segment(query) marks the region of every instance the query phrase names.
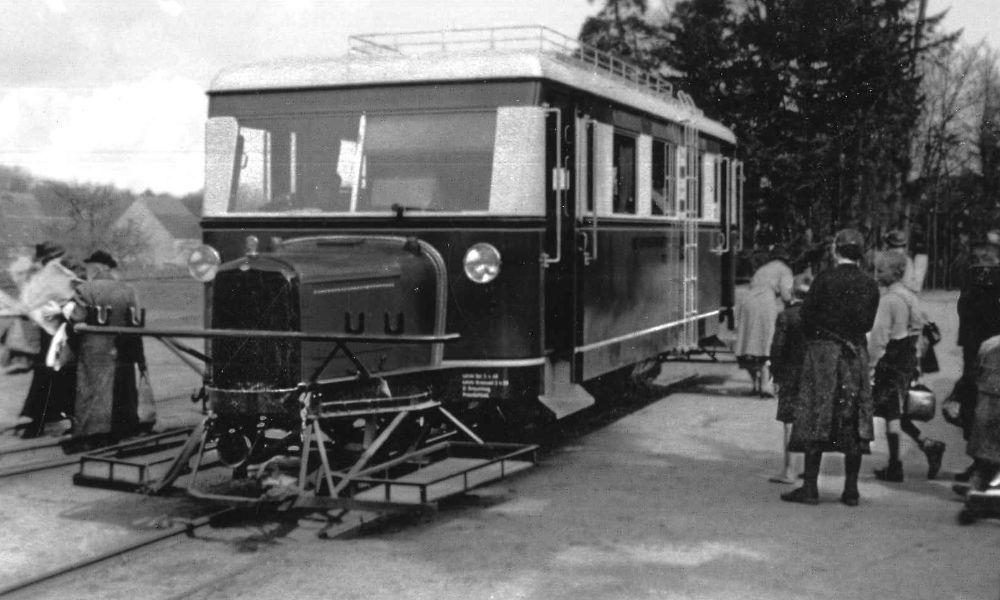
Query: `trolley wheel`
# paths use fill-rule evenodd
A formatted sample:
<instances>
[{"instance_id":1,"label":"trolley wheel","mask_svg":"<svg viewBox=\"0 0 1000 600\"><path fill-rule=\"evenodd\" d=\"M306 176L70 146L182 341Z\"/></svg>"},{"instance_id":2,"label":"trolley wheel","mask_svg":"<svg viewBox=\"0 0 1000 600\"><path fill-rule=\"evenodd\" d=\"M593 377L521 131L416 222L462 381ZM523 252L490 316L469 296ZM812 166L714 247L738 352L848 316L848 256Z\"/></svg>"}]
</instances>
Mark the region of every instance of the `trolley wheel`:
<instances>
[{"instance_id":1,"label":"trolley wheel","mask_svg":"<svg viewBox=\"0 0 1000 600\"><path fill-rule=\"evenodd\" d=\"M978 517L976 512L967 508L960 511L958 515L958 521L959 525L965 526L970 525L975 523Z\"/></svg>"}]
</instances>

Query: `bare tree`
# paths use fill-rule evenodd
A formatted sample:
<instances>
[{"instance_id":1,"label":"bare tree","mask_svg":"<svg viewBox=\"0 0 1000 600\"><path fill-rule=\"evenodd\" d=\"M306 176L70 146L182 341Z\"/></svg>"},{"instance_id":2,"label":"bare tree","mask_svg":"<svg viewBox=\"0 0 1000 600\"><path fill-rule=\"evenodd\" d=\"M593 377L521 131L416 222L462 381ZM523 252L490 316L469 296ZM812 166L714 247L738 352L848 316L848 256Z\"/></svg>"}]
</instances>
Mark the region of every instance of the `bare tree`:
<instances>
[{"instance_id":1,"label":"bare tree","mask_svg":"<svg viewBox=\"0 0 1000 600\"><path fill-rule=\"evenodd\" d=\"M997 187L1000 183L1000 82L998 53L983 44L940 49L921 64L924 75L921 92L923 99L922 112L912 152L913 167L907 186L914 209L914 223L921 224L926 235L923 241L931 256L930 285L961 285L960 277L969 252L969 242L982 237L985 231L1000 224L1000 207Z\"/></svg>"},{"instance_id":2,"label":"bare tree","mask_svg":"<svg viewBox=\"0 0 1000 600\"><path fill-rule=\"evenodd\" d=\"M124 263L141 263L150 249L149 244L140 226L132 221L118 219L134 199L130 194L107 185L79 184L70 184L58 182L48 182L36 187L36 194L40 201L54 207L68 218L65 222L52 227L49 233L64 244L82 255L86 255L100 248L110 252Z\"/></svg>"},{"instance_id":3,"label":"bare tree","mask_svg":"<svg viewBox=\"0 0 1000 600\"><path fill-rule=\"evenodd\" d=\"M978 66L978 81L980 90L980 101L981 111L976 132L976 147L981 179L982 201L995 208L994 219L1000 217L1000 166L1000 53L995 48L984 52ZM995 227L999 224L994 220L991 226Z\"/></svg>"},{"instance_id":4,"label":"bare tree","mask_svg":"<svg viewBox=\"0 0 1000 600\"><path fill-rule=\"evenodd\" d=\"M973 158L971 144L972 126L977 120L979 88L975 81L977 68L983 57L985 47L981 45L948 50L923 63L924 74L921 92L924 98L923 108L915 138L912 177L926 186L938 185L945 179L970 169Z\"/></svg>"}]
</instances>

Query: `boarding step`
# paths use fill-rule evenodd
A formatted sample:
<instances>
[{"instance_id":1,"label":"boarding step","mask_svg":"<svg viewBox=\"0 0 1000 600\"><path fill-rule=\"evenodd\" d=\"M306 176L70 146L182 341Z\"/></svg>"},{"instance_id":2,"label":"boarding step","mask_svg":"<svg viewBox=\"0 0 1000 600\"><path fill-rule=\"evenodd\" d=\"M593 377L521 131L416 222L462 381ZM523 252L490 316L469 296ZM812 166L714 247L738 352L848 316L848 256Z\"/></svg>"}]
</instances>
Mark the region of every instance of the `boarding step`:
<instances>
[{"instance_id":1,"label":"boarding step","mask_svg":"<svg viewBox=\"0 0 1000 600\"><path fill-rule=\"evenodd\" d=\"M348 493L351 499L359 502L414 506L429 505L449 497L465 493L477 487L501 480L537 465L538 445L499 443L474 443L450 441L432 445L408 454L404 461L396 460L370 468L353 478Z\"/></svg>"},{"instance_id":2,"label":"boarding step","mask_svg":"<svg viewBox=\"0 0 1000 600\"><path fill-rule=\"evenodd\" d=\"M184 444L191 434L192 428L183 428L146 437L86 454L79 459L79 471L73 476L73 484L82 486L134 491L160 479L167 471L174 459L175 449Z\"/></svg>"}]
</instances>

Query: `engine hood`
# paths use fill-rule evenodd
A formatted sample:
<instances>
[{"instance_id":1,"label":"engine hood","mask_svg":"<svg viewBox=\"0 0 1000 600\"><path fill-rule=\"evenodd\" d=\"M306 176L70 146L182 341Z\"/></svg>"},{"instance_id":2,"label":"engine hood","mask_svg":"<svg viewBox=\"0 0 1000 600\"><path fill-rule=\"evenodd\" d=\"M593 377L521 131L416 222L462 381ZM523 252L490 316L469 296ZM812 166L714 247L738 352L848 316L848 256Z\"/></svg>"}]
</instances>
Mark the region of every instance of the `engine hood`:
<instances>
[{"instance_id":1,"label":"engine hood","mask_svg":"<svg viewBox=\"0 0 1000 600\"><path fill-rule=\"evenodd\" d=\"M214 284L214 317L225 316L222 323L215 317L214 327L266 328L274 313L288 314L292 319L288 329L312 333L341 333L355 335L439 335L444 333L446 276L443 259L432 246L415 238L356 236L324 236L288 240L276 246L273 252L245 256L222 266ZM444 349L440 344L424 345L373 343L353 343L350 348L371 372L437 364L441 359ZM301 343L301 375L307 375L324 363L333 345L321 342ZM258 305L268 306L256 318L261 325L247 322L246 311L230 308L242 304L248 294L253 294ZM353 367L348 361L334 360L323 371L323 377L340 377L351 374Z\"/></svg>"}]
</instances>

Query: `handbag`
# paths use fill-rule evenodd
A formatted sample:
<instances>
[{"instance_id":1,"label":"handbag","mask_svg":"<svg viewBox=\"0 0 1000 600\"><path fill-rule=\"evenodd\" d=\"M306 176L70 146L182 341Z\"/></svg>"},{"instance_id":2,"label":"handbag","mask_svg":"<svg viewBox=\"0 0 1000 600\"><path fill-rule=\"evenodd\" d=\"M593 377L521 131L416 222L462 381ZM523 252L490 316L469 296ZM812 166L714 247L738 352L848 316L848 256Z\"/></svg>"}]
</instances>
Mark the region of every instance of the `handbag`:
<instances>
[{"instance_id":1,"label":"handbag","mask_svg":"<svg viewBox=\"0 0 1000 600\"><path fill-rule=\"evenodd\" d=\"M963 424L961 417L961 403L952 395L947 398L942 404L941 410L942 416L947 423L962 428Z\"/></svg>"},{"instance_id":2,"label":"handbag","mask_svg":"<svg viewBox=\"0 0 1000 600\"><path fill-rule=\"evenodd\" d=\"M137 405L137 411L139 423L145 425L152 425L156 420L157 416L153 391L149 377L148 369L139 366L139 377L137 383L138 400Z\"/></svg>"},{"instance_id":3,"label":"handbag","mask_svg":"<svg viewBox=\"0 0 1000 600\"><path fill-rule=\"evenodd\" d=\"M934 322L929 321L924 324L922 330L922 334L928 341L931 346L935 345L942 340L942 335L938 327Z\"/></svg>"},{"instance_id":4,"label":"handbag","mask_svg":"<svg viewBox=\"0 0 1000 600\"><path fill-rule=\"evenodd\" d=\"M934 393L924 385L918 382L915 382L911 384L903 404L903 415L911 420L924 422L929 421L934 417L936 410L936 399Z\"/></svg>"},{"instance_id":5,"label":"handbag","mask_svg":"<svg viewBox=\"0 0 1000 600\"><path fill-rule=\"evenodd\" d=\"M921 336L927 341L924 350L920 356L919 366L921 373L936 373L940 371L940 367L934 347L942 338L941 332L935 323L928 321L924 325L921 331Z\"/></svg>"},{"instance_id":6,"label":"handbag","mask_svg":"<svg viewBox=\"0 0 1000 600\"><path fill-rule=\"evenodd\" d=\"M921 373L929 374L930 373L936 373L940 371L940 366L933 345L928 345L920 358L919 365Z\"/></svg>"}]
</instances>

